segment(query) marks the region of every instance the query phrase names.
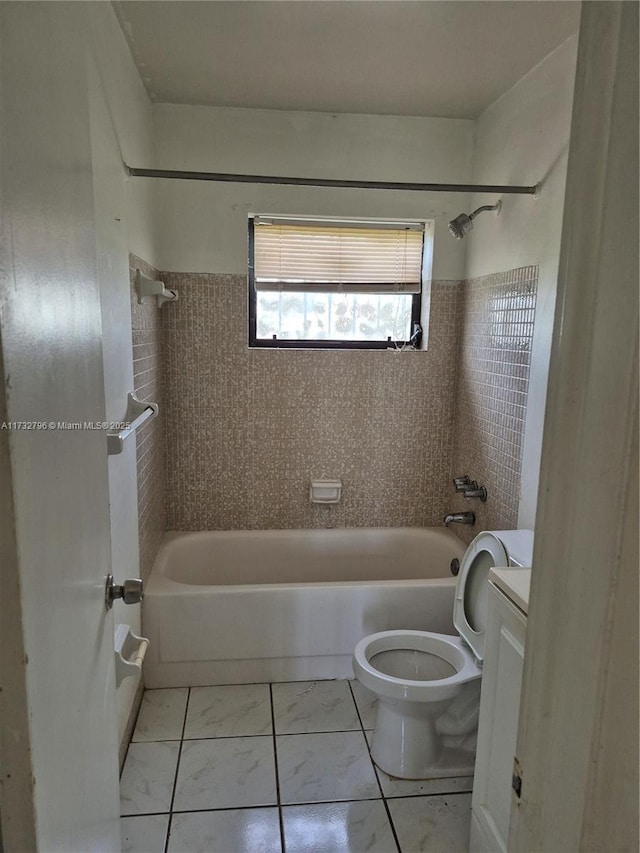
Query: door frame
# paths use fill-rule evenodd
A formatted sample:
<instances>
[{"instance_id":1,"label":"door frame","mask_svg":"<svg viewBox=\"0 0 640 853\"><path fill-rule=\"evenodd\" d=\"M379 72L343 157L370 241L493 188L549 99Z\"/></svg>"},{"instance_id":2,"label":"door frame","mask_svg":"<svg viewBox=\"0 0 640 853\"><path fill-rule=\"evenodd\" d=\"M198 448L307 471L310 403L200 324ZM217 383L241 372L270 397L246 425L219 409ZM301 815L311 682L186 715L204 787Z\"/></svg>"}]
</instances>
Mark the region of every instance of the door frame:
<instances>
[{"instance_id":1,"label":"door frame","mask_svg":"<svg viewBox=\"0 0 640 853\"><path fill-rule=\"evenodd\" d=\"M638 57L638 3L621 2L587 2L582 7L555 322L549 379L517 754L522 770L522 799L513 799L509 851L637 851L638 847L637 807L638 789Z\"/></svg>"}]
</instances>

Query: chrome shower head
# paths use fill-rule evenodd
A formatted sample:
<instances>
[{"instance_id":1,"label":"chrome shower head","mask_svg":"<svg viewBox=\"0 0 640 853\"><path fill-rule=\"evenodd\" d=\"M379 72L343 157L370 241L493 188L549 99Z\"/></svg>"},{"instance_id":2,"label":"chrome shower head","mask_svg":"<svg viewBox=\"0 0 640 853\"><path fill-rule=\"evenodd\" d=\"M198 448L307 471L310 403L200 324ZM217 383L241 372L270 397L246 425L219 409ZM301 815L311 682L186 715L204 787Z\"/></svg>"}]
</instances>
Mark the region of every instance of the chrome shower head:
<instances>
[{"instance_id":1,"label":"chrome shower head","mask_svg":"<svg viewBox=\"0 0 640 853\"><path fill-rule=\"evenodd\" d=\"M489 205L481 206L469 215L463 213L459 215L454 219L449 222L448 229L451 234L457 239L462 239L469 231L473 229L473 219L480 213L484 211L493 210L498 214L501 209L501 200L494 205Z\"/></svg>"},{"instance_id":2,"label":"chrome shower head","mask_svg":"<svg viewBox=\"0 0 640 853\"><path fill-rule=\"evenodd\" d=\"M452 236L458 239L462 239L468 231L469 231L473 228L472 217L463 213L456 217L456 218L449 222L448 229Z\"/></svg>"}]
</instances>

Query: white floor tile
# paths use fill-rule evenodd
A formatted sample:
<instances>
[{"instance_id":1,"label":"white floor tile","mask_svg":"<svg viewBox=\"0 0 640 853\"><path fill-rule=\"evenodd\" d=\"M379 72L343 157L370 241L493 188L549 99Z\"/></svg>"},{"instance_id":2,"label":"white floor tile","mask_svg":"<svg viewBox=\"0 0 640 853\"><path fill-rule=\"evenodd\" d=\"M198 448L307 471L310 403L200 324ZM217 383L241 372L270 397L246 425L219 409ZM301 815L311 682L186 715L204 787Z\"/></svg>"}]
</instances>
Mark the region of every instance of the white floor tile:
<instances>
[{"instance_id":1,"label":"white floor tile","mask_svg":"<svg viewBox=\"0 0 640 853\"><path fill-rule=\"evenodd\" d=\"M125 817L121 819L122 853L164 853L166 837L169 820L169 814L162 815L152 815Z\"/></svg>"},{"instance_id":2,"label":"white floor tile","mask_svg":"<svg viewBox=\"0 0 640 853\"><path fill-rule=\"evenodd\" d=\"M184 736L188 739L214 737L260 735L271 734L272 730L269 686L265 684L257 685L240 685L192 688L190 697Z\"/></svg>"},{"instance_id":3,"label":"white floor tile","mask_svg":"<svg viewBox=\"0 0 640 853\"><path fill-rule=\"evenodd\" d=\"M169 740L179 740L182 735L188 692L188 688L145 690L132 741L139 742Z\"/></svg>"},{"instance_id":4,"label":"white floor tile","mask_svg":"<svg viewBox=\"0 0 640 853\"><path fill-rule=\"evenodd\" d=\"M371 730L375 727L377 704L378 700L376 694L364 686L357 679L350 682L364 729Z\"/></svg>"},{"instance_id":5,"label":"white floor tile","mask_svg":"<svg viewBox=\"0 0 640 853\"><path fill-rule=\"evenodd\" d=\"M467 853L469 844L471 805L471 794L455 794L446 796L413 797L389 800L388 804L402 853L420 853L425 850L431 853Z\"/></svg>"},{"instance_id":6,"label":"white floor tile","mask_svg":"<svg viewBox=\"0 0 640 853\"><path fill-rule=\"evenodd\" d=\"M204 809L235 808L249 806L272 805L277 803L273 741L269 735L264 737L228 738L184 741L176 786L174 809L180 811Z\"/></svg>"},{"instance_id":7,"label":"white floor tile","mask_svg":"<svg viewBox=\"0 0 640 853\"><path fill-rule=\"evenodd\" d=\"M281 853L280 828L277 808L262 808L174 814L172 822L168 853Z\"/></svg>"},{"instance_id":8,"label":"white floor tile","mask_svg":"<svg viewBox=\"0 0 640 853\"><path fill-rule=\"evenodd\" d=\"M276 733L283 734L360 730L360 725L352 695L347 681L317 681L274 684L272 688Z\"/></svg>"},{"instance_id":9,"label":"white floor tile","mask_svg":"<svg viewBox=\"0 0 640 853\"><path fill-rule=\"evenodd\" d=\"M276 745L281 797L283 803L294 804L338 801L380 797L380 792L362 731L278 736Z\"/></svg>"},{"instance_id":10,"label":"white floor tile","mask_svg":"<svg viewBox=\"0 0 640 853\"><path fill-rule=\"evenodd\" d=\"M121 815L130 815L169 812L180 743L167 741L151 743L130 744L120 784L121 802Z\"/></svg>"},{"instance_id":11,"label":"white floor tile","mask_svg":"<svg viewBox=\"0 0 640 853\"><path fill-rule=\"evenodd\" d=\"M283 819L286 853L366 853L394 853L397 849L385 807L382 800L293 806L283 807Z\"/></svg>"}]
</instances>

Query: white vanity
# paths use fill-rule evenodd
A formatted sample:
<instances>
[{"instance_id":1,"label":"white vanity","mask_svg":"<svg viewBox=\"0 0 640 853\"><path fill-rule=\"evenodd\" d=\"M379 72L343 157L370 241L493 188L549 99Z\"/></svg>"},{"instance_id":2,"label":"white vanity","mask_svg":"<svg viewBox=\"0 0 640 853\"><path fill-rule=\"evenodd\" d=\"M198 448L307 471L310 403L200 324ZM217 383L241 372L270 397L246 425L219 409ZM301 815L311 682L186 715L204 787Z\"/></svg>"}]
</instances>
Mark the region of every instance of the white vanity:
<instances>
[{"instance_id":1,"label":"white vanity","mask_svg":"<svg viewBox=\"0 0 640 853\"><path fill-rule=\"evenodd\" d=\"M472 804L472 819L470 845L470 853L506 853L507 849L512 798L512 778L518 721L531 570L527 569L494 569L489 572L488 609L478 737Z\"/></svg>"}]
</instances>

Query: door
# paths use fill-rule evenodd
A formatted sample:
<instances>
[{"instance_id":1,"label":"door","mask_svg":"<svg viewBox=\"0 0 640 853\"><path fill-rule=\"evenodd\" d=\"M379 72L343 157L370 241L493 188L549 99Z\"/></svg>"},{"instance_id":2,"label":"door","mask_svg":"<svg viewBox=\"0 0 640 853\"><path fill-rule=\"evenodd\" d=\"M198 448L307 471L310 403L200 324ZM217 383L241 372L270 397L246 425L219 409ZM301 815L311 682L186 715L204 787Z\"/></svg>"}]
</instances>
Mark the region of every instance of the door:
<instances>
[{"instance_id":1,"label":"door","mask_svg":"<svg viewBox=\"0 0 640 853\"><path fill-rule=\"evenodd\" d=\"M80 853L119 850L117 735L114 708L113 619L104 608L104 584L110 565L108 478L105 430L99 428L105 413L101 339L100 296L97 282L90 130L87 88L85 4L1 3L0 7L1 71L1 173L3 263L0 269L1 336L3 368L0 459L3 549L3 680L8 703L5 707L1 815L5 850Z\"/></svg>"},{"instance_id":2,"label":"door","mask_svg":"<svg viewBox=\"0 0 640 853\"><path fill-rule=\"evenodd\" d=\"M511 813L509 848L513 853L584 851L636 852L639 848L638 819L638 235L638 3L587 2L582 10L554 333L549 376L517 751L522 773L521 795Z\"/></svg>"},{"instance_id":3,"label":"door","mask_svg":"<svg viewBox=\"0 0 640 853\"><path fill-rule=\"evenodd\" d=\"M511 801L511 783L516 742L526 628L526 616L492 583L488 583L489 591L488 612L476 759L473 790L470 853L482 853L486 851L507 852Z\"/></svg>"}]
</instances>

